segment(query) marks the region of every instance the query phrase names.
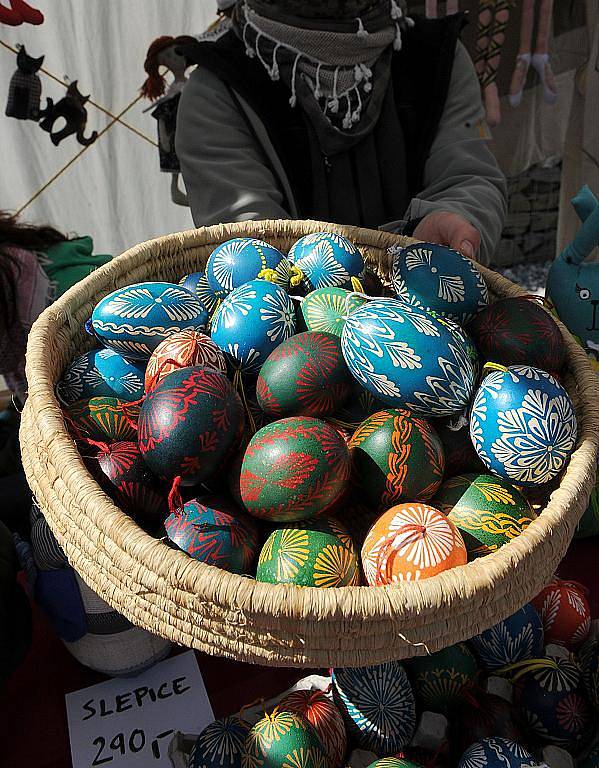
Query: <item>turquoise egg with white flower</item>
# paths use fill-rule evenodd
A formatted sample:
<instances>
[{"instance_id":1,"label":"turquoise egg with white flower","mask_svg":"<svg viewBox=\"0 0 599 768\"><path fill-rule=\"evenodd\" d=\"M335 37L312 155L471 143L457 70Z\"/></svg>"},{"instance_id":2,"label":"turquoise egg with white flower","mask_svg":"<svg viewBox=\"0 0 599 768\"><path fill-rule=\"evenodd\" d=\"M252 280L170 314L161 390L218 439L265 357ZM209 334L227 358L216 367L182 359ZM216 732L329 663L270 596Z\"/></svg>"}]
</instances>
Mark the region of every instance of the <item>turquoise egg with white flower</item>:
<instances>
[{"instance_id":1,"label":"turquoise egg with white flower","mask_svg":"<svg viewBox=\"0 0 599 768\"><path fill-rule=\"evenodd\" d=\"M144 396L145 362L131 361L112 349L103 348L89 351L75 358L66 369L56 387L58 398L65 404L71 404L80 400L88 400L95 397L112 397L122 401L131 402L137 401Z\"/></svg>"},{"instance_id":2,"label":"turquoise egg with white flower","mask_svg":"<svg viewBox=\"0 0 599 768\"><path fill-rule=\"evenodd\" d=\"M453 321L393 299L380 299L365 304L348 317L343 328L342 347L345 360L351 373L360 384L386 405L410 410L418 415L426 417L442 417L460 413L468 404L474 389L478 370L477 353L467 334Z\"/></svg>"},{"instance_id":3,"label":"turquoise egg with white flower","mask_svg":"<svg viewBox=\"0 0 599 768\"><path fill-rule=\"evenodd\" d=\"M289 252L289 259L302 274L305 288L310 291L326 287L338 287L350 290L362 291L361 281L365 274L365 264L362 255L356 246L343 236L331 233L320 232L307 235L301 238L294 244Z\"/></svg>"},{"instance_id":4,"label":"turquoise egg with white flower","mask_svg":"<svg viewBox=\"0 0 599 768\"><path fill-rule=\"evenodd\" d=\"M218 307L220 301L212 289L204 272L197 272L184 276L179 282L180 285L195 294L205 306L211 318Z\"/></svg>"},{"instance_id":5,"label":"turquoise egg with white flower","mask_svg":"<svg viewBox=\"0 0 599 768\"><path fill-rule=\"evenodd\" d=\"M223 301L213 318L211 333L212 339L224 353L232 368L247 374L257 374L265 360L276 347L295 333L296 323L295 308L287 292L281 287L271 282L263 280L253 280L231 292Z\"/></svg>"},{"instance_id":6,"label":"turquoise egg with white flower","mask_svg":"<svg viewBox=\"0 0 599 768\"><path fill-rule=\"evenodd\" d=\"M254 279L266 279L286 289L289 285L291 276L291 264L287 257L273 246L261 240L253 238L234 238L219 245L211 254L206 265L206 277L209 285L217 298L223 299L234 290Z\"/></svg>"},{"instance_id":7,"label":"turquoise egg with white flower","mask_svg":"<svg viewBox=\"0 0 599 768\"><path fill-rule=\"evenodd\" d=\"M492 371L485 377L474 398L470 418L470 435L477 454L490 471L518 485L531 487L545 484L554 479L566 466L576 443L577 425L574 407L568 394L555 378L545 371L531 366L519 365Z\"/></svg>"},{"instance_id":8,"label":"turquoise egg with white flower","mask_svg":"<svg viewBox=\"0 0 599 768\"><path fill-rule=\"evenodd\" d=\"M538 764L530 753L519 744L502 737L490 737L474 743L468 748L459 761L458 768L532 768Z\"/></svg>"},{"instance_id":9,"label":"turquoise egg with white flower","mask_svg":"<svg viewBox=\"0 0 599 768\"><path fill-rule=\"evenodd\" d=\"M489 301L488 289L482 274L472 262L457 251L442 245L431 243L414 243L406 247L399 247L392 251L394 257L391 272L391 283L399 299L415 306L439 313L461 324L467 323L482 309L488 305Z\"/></svg>"}]
</instances>

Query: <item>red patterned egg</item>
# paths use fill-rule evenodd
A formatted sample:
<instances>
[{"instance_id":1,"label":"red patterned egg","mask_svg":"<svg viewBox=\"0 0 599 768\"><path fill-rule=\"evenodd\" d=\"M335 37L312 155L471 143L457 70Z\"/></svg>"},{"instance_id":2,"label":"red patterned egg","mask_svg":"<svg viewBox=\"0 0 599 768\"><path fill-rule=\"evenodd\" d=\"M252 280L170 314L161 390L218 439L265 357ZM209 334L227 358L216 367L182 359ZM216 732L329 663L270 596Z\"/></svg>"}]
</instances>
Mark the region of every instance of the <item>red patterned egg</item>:
<instances>
[{"instance_id":1,"label":"red patterned egg","mask_svg":"<svg viewBox=\"0 0 599 768\"><path fill-rule=\"evenodd\" d=\"M220 370L223 374L227 371L225 359L223 354L210 337L193 329L187 329L171 335L158 345L150 357L145 376L145 389L147 394L151 391L170 373L181 368L199 366L205 366Z\"/></svg>"},{"instance_id":2,"label":"red patterned egg","mask_svg":"<svg viewBox=\"0 0 599 768\"><path fill-rule=\"evenodd\" d=\"M287 695L278 706L280 710L289 711L302 716L314 727L328 755L331 768L340 768L347 749L347 739L342 716L335 705L324 692L317 690L298 690Z\"/></svg>"},{"instance_id":3,"label":"red patterned egg","mask_svg":"<svg viewBox=\"0 0 599 768\"><path fill-rule=\"evenodd\" d=\"M281 343L267 358L259 373L256 389L258 404L267 414L279 417L290 415L323 416L333 413L348 398L353 380L346 366L341 350L340 336L322 332L303 332Z\"/></svg>"},{"instance_id":4,"label":"red patterned egg","mask_svg":"<svg viewBox=\"0 0 599 768\"><path fill-rule=\"evenodd\" d=\"M542 590L532 602L540 615L544 628L546 644L553 643L572 649L581 644L589 635L591 623L590 607L583 588L580 584L555 578Z\"/></svg>"},{"instance_id":5,"label":"red patterned egg","mask_svg":"<svg viewBox=\"0 0 599 768\"><path fill-rule=\"evenodd\" d=\"M403 499L418 500L428 500L434 495L442 482L445 463L442 444L430 423L403 410L384 409L367 418L354 434L349 443L349 448L352 453L354 480L363 493L367 503L375 507L389 508Z\"/></svg>"},{"instance_id":6,"label":"red patterned egg","mask_svg":"<svg viewBox=\"0 0 599 768\"><path fill-rule=\"evenodd\" d=\"M88 400L77 401L64 409L74 438L87 438L98 441L127 441L136 440L137 434L136 426L140 408L139 404L130 403L109 397L95 397Z\"/></svg>"},{"instance_id":7,"label":"red patterned egg","mask_svg":"<svg viewBox=\"0 0 599 768\"><path fill-rule=\"evenodd\" d=\"M169 374L145 399L139 416L138 442L143 458L155 474L170 481L180 476L183 483L190 485L208 480L223 464L239 445L245 422L241 399L223 373L209 367L192 367L180 369Z\"/></svg>"},{"instance_id":8,"label":"red patterned egg","mask_svg":"<svg viewBox=\"0 0 599 768\"><path fill-rule=\"evenodd\" d=\"M273 423L260 430L250 441L243 460L240 481L240 493L245 506L253 516L274 521L293 521L307 519L327 510L340 498L346 487L350 472L350 456L345 442L333 427L320 420L307 417L291 417Z\"/></svg>"}]
</instances>

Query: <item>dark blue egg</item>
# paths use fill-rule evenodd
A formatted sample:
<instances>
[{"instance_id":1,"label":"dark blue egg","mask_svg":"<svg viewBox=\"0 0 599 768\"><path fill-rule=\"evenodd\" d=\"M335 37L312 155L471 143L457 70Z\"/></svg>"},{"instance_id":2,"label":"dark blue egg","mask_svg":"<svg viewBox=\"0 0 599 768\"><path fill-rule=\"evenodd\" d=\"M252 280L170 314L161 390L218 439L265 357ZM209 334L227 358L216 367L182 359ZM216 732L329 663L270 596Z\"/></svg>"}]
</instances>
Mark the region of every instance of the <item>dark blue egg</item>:
<instances>
[{"instance_id":1,"label":"dark blue egg","mask_svg":"<svg viewBox=\"0 0 599 768\"><path fill-rule=\"evenodd\" d=\"M204 272L198 272L187 275L180 280L179 285L195 294L206 308L211 318L218 307L220 301L212 289Z\"/></svg>"},{"instance_id":2,"label":"dark blue egg","mask_svg":"<svg viewBox=\"0 0 599 768\"><path fill-rule=\"evenodd\" d=\"M208 282L214 293L220 299L224 298L234 290L255 279L267 279L285 289L290 285L290 262L279 250L265 242L254 238L236 238L220 244L211 254L206 265L206 275Z\"/></svg>"},{"instance_id":3,"label":"dark blue egg","mask_svg":"<svg viewBox=\"0 0 599 768\"><path fill-rule=\"evenodd\" d=\"M236 715L225 717L215 721L209 725L201 732L192 748L187 764L188 768L242 768L242 758L247 735L251 729L251 725Z\"/></svg>"},{"instance_id":4,"label":"dark blue egg","mask_svg":"<svg viewBox=\"0 0 599 768\"><path fill-rule=\"evenodd\" d=\"M361 280L365 274L365 265L363 257L357 247L344 237L331 233L321 232L304 236L293 245L289 253L289 259L302 274L307 289L311 291L325 287L338 287L350 290L362 290Z\"/></svg>"},{"instance_id":5,"label":"dark blue egg","mask_svg":"<svg viewBox=\"0 0 599 768\"><path fill-rule=\"evenodd\" d=\"M535 608L530 604L526 604L523 608L504 620L471 639L471 643L483 667L489 672L523 660L537 658L543 654L544 648L544 632L542 622Z\"/></svg>"},{"instance_id":6,"label":"dark blue egg","mask_svg":"<svg viewBox=\"0 0 599 768\"><path fill-rule=\"evenodd\" d=\"M484 739L471 745L461 757L458 768L531 768L537 764L532 755L525 749L516 743L504 738L494 737Z\"/></svg>"},{"instance_id":7,"label":"dark blue egg","mask_svg":"<svg viewBox=\"0 0 599 768\"><path fill-rule=\"evenodd\" d=\"M68 366L57 386L57 394L63 403L70 404L78 400L86 400L95 397L112 397L129 402L136 401L143 397L144 389L145 363L130 361L114 350L108 349L96 349L79 356Z\"/></svg>"}]
</instances>

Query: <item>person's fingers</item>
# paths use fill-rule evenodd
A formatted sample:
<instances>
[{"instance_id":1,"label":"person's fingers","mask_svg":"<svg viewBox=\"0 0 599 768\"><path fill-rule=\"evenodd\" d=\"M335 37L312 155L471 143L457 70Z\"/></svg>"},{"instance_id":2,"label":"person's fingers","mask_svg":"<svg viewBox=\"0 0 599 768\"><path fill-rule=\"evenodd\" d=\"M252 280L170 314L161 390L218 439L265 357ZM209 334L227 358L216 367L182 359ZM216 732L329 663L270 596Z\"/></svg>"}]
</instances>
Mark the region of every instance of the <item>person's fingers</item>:
<instances>
[{"instance_id":1,"label":"person's fingers","mask_svg":"<svg viewBox=\"0 0 599 768\"><path fill-rule=\"evenodd\" d=\"M469 258L474 258L480 246L481 238L477 229L459 215L453 213L440 211L428 215L419 223L414 232L414 237L423 240L449 246L459 251Z\"/></svg>"}]
</instances>

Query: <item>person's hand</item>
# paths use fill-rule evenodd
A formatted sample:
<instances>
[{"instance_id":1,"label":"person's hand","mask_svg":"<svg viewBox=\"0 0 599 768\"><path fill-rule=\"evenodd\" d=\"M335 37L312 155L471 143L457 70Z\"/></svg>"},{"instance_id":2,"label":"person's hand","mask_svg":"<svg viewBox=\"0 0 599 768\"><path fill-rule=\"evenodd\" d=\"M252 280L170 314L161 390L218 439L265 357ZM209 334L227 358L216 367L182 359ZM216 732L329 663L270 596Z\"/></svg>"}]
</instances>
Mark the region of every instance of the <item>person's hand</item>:
<instances>
[{"instance_id":1,"label":"person's hand","mask_svg":"<svg viewBox=\"0 0 599 768\"><path fill-rule=\"evenodd\" d=\"M477 229L459 215L445 211L439 211L427 214L414 230L413 237L424 241L446 245L460 252L468 258L475 259L481 242L481 236Z\"/></svg>"}]
</instances>

